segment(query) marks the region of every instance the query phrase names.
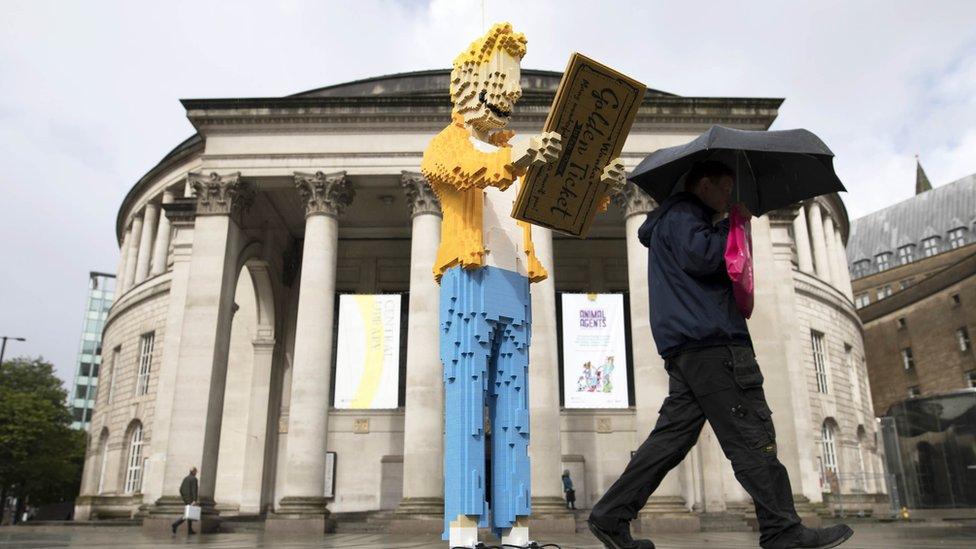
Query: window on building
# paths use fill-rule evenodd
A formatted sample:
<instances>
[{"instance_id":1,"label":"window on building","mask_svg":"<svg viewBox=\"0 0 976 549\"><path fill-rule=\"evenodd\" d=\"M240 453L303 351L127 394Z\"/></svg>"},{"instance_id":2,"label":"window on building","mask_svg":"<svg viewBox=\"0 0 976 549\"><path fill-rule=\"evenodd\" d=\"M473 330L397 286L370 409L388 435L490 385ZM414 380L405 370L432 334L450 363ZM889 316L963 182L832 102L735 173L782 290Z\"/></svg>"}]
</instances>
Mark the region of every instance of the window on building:
<instances>
[{"instance_id":1,"label":"window on building","mask_svg":"<svg viewBox=\"0 0 976 549\"><path fill-rule=\"evenodd\" d=\"M897 324L899 329L903 329L907 327L907 323L905 318L900 316L897 320Z\"/></svg>"},{"instance_id":2,"label":"window on building","mask_svg":"<svg viewBox=\"0 0 976 549\"><path fill-rule=\"evenodd\" d=\"M870 260L866 259L862 259L857 261L853 265L853 277L856 279L864 276L868 274L870 270Z\"/></svg>"},{"instance_id":3,"label":"window on building","mask_svg":"<svg viewBox=\"0 0 976 549\"><path fill-rule=\"evenodd\" d=\"M875 256L875 260L876 266L879 272L884 271L890 268L891 264L891 252L885 252Z\"/></svg>"},{"instance_id":4,"label":"window on building","mask_svg":"<svg viewBox=\"0 0 976 549\"><path fill-rule=\"evenodd\" d=\"M91 373L91 377L95 377L96 378L98 377L100 368L100 364L96 363L92 364Z\"/></svg>"},{"instance_id":5,"label":"window on building","mask_svg":"<svg viewBox=\"0 0 976 549\"><path fill-rule=\"evenodd\" d=\"M868 293L863 293L855 296L855 305L857 309L862 308L870 304L870 297Z\"/></svg>"},{"instance_id":6,"label":"window on building","mask_svg":"<svg viewBox=\"0 0 976 549\"><path fill-rule=\"evenodd\" d=\"M74 421L80 422L84 422L84 408L74 407L72 413Z\"/></svg>"},{"instance_id":7,"label":"window on building","mask_svg":"<svg viewBox=\"0 0 976 549\"><path fill-rule=\"evenodd\" d=\"M966 327L963 327L956 330L956 335L959 346L960 351L967 351L972 348L971 341L968 331Z\"/></svg>"},{"instance_id":8,"label":"window on building","mask_svg":"<svg viewBox=\"0 0 976 549\"><path fill-rule=\"evenodd\" d=\"M141 490L142 470L142 457L143 435L142 425L137 422L131 430L124 490L127 495Z\"/></svg>"},{"instance_id":9,"label":"window on building","mask_svg":"<svg viewBox=\"0 0 976 549\"><path fill-rule=\"evenodd\" d=\"M976 388L976 370L971 370L966 373L966 383L968 388Z\"/></svg>"},{"instance_id":10,"label":"window on building","mask_svg":"<svg viewBox=\"0 0 976 549\"><path fill-rule=\"evenodd\" d=\"M961 247L966 244L967 236L967 227L958 227L958 228L950 230L948 234L948 239L949 249L955 249Z\"/></svg>"},{"instance_id":11,"label":"window on building","mask_svg":"<svg viewBox=\"0 0 976 549\"><path fill-rule=\"evenodd\" d=\"M82 400L87 399L87 392L88 388L87 385L81 384L77 384L75 392L75 399Z\"/></svg>"},{"instance_id":12,"label":"window on building","mask_svg":"<svg viewBox=\"0 0 976 549\"><path fill-rule=\"evenodd\" d=\"M86 376L86 377L90 375L91 368L91 364L86 362L81 362L79 368L79 375L82 376Z\"/></svg>"},{"instance_id":13,"label":"window on building","mask_svg":"<svg viewBox=\"0 0 976 549\"><path fill-rule=\"evenodd\" d=\"M919 397L921 394L919 386L910 386L908 389L908 397L911 398Z\"/></svg>"},{"instance_id":14,"label":"window on building","mask_svg":"<svg viewBox=\"0 0 976 549\"><path fill-rule=\"evenodd\" d=\"M828 394L827 369L827 361L825 351L825 341L824 334L816 331L811 331L811 337L813 358L815 369L815 373L817 382L818 392Z\"/></svg>"},{"instance_id":15,"label":"window on building","mask_svg":"<svg viewBox=\"0 0 976 549\"><path fill-rule=\"evenodd\" d=\"M914 261L915 251L914 253L915 245L912 244L904 246L897 248L897 257L898 265L904 265L910 263Z\"/></svg>"},{"instance_id":16,"label":"window on building","mask_svg":"<svg viewBox=\"0 0 976 549\"><path fill-rule=\"evenodd\" d=\"M832 426L826 420L822 426L822 440L823 462L825 469L837 474L837 466L836 451L834 439L834 431Z\"/></svg>"},{"instance_id":17,"label":"window on building","mask_svg":"<svg viewBox=\"0 0 976 549\"><path fill-rule=\"evenodd\" d=\"M151 370L151 365L154 342L154 332L150 332L142 336L140 340L140 352L138 366L138 374L136 395L139 396L147 394L149 389L149 382Z\"/></svg>"},{"instance_id":18,"label":"window on building","mask_svg":"<svg viewBox=\"0 0 976 549\"><path fill-rule=\"evenodd\" d=\"M924 257L930 257L935 255L939 253L940 243L940 238L937 236L933 236L922 240L922 251Z\"/></svg>"},{"instance_id":19,"label":"window on building","mask_svg":"<svg viewBox=\"0 0 976 549\"><path fill-rule=\"evenodd\" d=\"M877 289L877 298L879 301L888 297L892 294L892 290L890 285L886 285Z\"/></svg>"},{"instance_id":20,"label":"window on building","mask_svg":"<svg viewBox=\"0 0 976 549\"><path fill-rule=\"evenodd\" d=\"M912 278L908 278L910 279L906 279L899 282L901 291L902 290L904 290L908 288L914 284L914 279Z\"/></svg>"},{"instance_id":21,"label":"window on building","mask_svg":"<svg viewBox=\"0 0 976 549\"><path fill-rule=\"evenodd\" d=\"M915 365L912 350L910 347L901 350L901 356L904 370L909 371L914 370Z\"/></svg>"}]
</instances>

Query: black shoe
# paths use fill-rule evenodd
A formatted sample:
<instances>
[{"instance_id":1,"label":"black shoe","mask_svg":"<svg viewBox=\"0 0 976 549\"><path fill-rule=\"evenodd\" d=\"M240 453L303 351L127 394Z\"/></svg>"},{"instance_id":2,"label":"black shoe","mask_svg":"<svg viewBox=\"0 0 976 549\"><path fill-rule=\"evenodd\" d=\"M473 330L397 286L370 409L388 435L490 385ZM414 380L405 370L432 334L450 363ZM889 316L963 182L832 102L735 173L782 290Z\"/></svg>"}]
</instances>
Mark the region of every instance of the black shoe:
<instances>
[{"instance_id":1,"label":"black shoe","mask_svg":"<svg viewBox=\"0 0 976 549\"><path fill-rule=\"evenodd\" d=\"M175 535L177 530L177 524L173 523L175 524L171 524L171 529L173 534Z\"/></svg>"},{"instance_id":2,"label":"black shoe","mask_svg":"<svg viewBox=\"0 0 976 549\"><path fill-rule=\"evenodd\" d=\"M192 529L188 531L188 535L194 535L197 533Z\"/></svg>"},{"instance_id":3,"label":"black shoe","mask_svg":"<svg viewBox=\"0 0 976 549\"><path fill-rule=\"evenodd\" d=\"M629 525L618 531L612 532L605 530L588 519L587 523L590 530L599 541L608 549L655 549L655 546L651 540L647 539L634 540L630 534Z\"/></svg>"},{"instance_id":4,"label":"black shoe","mask_svg":"<svg viewBox=\"0 0 976 549\"><path fill-rule=\"evenodd\" d=\"M854 533L852 529L844 523L827 528L814 529L804 527L797 533L793 539L782 546L783 549L829 549L840 545L852 537Z\"/></svg>"}]
</instances>

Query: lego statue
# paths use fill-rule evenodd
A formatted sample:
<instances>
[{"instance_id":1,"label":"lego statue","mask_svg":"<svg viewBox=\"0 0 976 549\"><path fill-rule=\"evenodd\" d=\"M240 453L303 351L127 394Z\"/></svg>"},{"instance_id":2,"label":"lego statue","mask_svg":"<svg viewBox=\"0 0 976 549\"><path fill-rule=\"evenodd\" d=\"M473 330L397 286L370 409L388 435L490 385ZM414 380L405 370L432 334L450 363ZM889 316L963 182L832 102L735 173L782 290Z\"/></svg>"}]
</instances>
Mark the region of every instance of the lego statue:
<instances>
[{"instance_id":1,"label":"lego statue","mask_svg":"<svg viewBox=\"0 0 976 549\"><path fill-rule=\"evenodd\" d=\"M454 60L450 88L453 107L451 124L433 138L424 154L421 169L441 203L443 215L440 246L432 273L440 285L440 348L445 396L444 495L445 518L443 537L453 547L475 547L478 527L491 528L504 544L527 546L530 502L528 361L531 319L529 284L545 279L548 274L533 253L530 225L510 217L517 192L516 181L531 165L556 161L561 151L561 137L553 131L510 145L514 132L505 129L520 95L520 62L526 51L526 38L506 23L495 25ZM610 195L624 186L623 165L617 159L604 168L601 183L605 188L602 209L606 209ZM490 440L491 472L487 472L485 446Z\"/></svg>"}]
</instances>

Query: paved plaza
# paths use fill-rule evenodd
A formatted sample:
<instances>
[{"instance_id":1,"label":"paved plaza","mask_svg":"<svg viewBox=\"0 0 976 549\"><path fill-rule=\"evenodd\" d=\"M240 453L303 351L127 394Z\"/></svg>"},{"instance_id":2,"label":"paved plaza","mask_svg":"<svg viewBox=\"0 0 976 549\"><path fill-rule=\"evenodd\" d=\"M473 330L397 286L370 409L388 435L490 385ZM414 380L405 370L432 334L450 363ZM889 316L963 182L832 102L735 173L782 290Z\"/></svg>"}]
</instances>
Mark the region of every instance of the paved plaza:
<instances>
[{"instance_id":1,"label":"paved plaza","mask_svg":"<svg viewBox=\"0 0 976 549\"><path fill-rule=\"evenodd\" d=\"M210 534L190 537L183 535L149 536L136 527L118 528L96 527L6 527L0 528L0 548L102 548L119 547L144 548L195 545L224 549L259 547L299 549L311 548L396 549L445 549L448 545L433 536L397 536L386 534L333 534L320 537L270 537L261 532ZM958 549L976 547L976 527L956 524L922 523L918 524L867 524L855 526L856 535L843 547L853 549L920 549L933 548ZM752 533L700 533L696 534L660 534L653 539L659 549L737 549L756 548L758 536ZM578 534L571 536L555 536L538 541L546 543L554 543L563 549L603 549L591 535Z\"/></svg>"}]
</instances>

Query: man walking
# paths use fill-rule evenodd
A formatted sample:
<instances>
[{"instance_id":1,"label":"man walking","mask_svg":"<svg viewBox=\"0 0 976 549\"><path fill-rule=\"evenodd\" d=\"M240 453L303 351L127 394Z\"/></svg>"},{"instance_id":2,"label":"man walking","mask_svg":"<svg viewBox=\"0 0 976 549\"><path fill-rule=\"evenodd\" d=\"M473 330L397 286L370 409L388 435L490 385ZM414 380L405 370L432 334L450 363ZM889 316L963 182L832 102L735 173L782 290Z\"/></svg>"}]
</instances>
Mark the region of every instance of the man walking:
<instances>
[{"instance_id":1,"label":"man walking","mask_svg":"<svg viewBox=\"0 0 976 549\"><path fill-rule=\"evenodd\" d=\"M746 322L736 306L723 255L730 227L727 218L713 225L713 218L728 211L735 173L719 162L697 163L686 176L685 191L671 196L652 212L639 230L639 240L649 248L649 286L650 320L653 336L669 376L669 392L652 433L639 448L619 478L592 509L588 527L608 549L654 549L652 541L631 539L629 525L668 472L678 465L697 441L704 422L708 420L733 468L736 478L753 499L761 533L760 544L764 549L810 548L827 549L841 544L854 534L846 524L824 529L805 528L796 513L787 471L778 459L773 423L762 387L763 376L755 359ZM742 204L734 206L748 219L751 215Z\"/></svg>"},{"instance_id":2,"label":"man walking","mask_svg":"<svg viewBox=\"0 0 976 549\"><path fill-rule=\"evenodd\" d=\"M180 488L180 495L185 505L198 505L198 479L196 478L197 470L194 466L187 476L182 480ZM184 516L174 522L171 526L174 535L178 527L185 521L188 523L188 535L193 535L196 533L192 527L192 520L188 519Z\"/></svg>"}]
</instances>

